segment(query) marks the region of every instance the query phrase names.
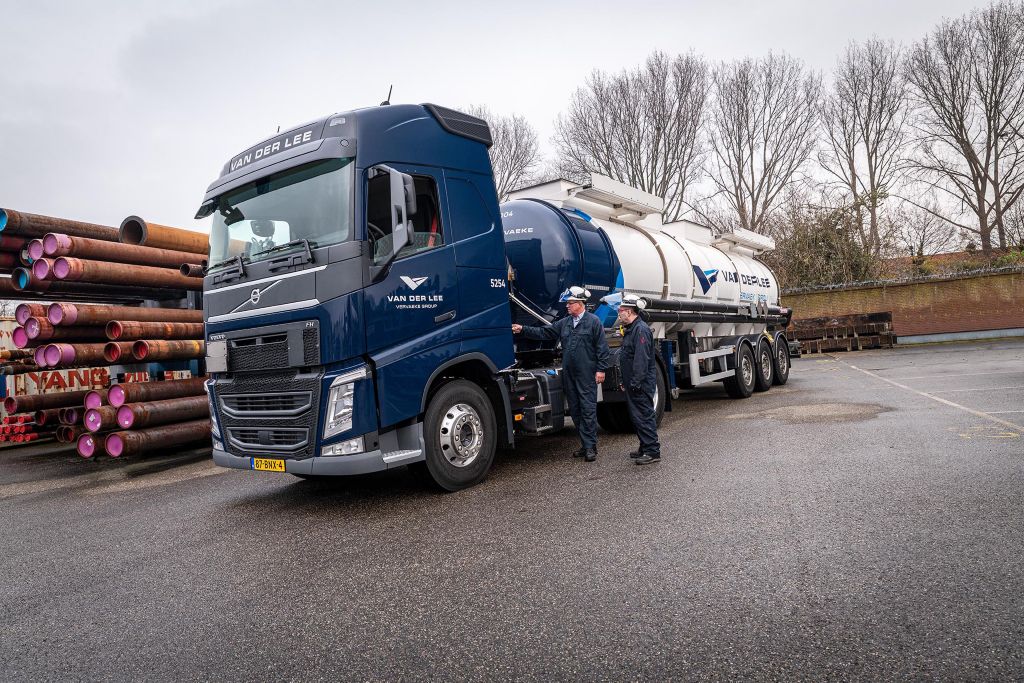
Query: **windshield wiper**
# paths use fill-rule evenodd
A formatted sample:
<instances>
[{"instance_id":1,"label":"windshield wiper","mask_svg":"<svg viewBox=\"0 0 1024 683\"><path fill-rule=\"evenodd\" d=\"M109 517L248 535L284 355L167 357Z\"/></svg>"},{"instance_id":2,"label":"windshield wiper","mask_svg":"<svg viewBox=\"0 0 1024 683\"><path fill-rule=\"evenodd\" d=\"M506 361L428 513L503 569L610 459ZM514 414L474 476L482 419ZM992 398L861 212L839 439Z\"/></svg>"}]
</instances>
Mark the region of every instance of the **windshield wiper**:
<instances>
[{"instance_id":1,"label":"windshield wiper","mask_svg":"<svg viewBox=\"0 0 1024 683\"><path fill-rule=\"evenodd\" d=\"M304 252L286 257L270 260L270 270L274 270L312 262L314 260L311 247L308 239L298 239L257 252L250 254L250 258L263 254L268 254L293 248L299 246L304 247Z\"/></svg>"},{"instance_id":2,"label":"windshield wiper","mask_svg":"<svg viewBox=\"0 0 1024 683\"><path fill-rule=\"evenodd\" d=\"M215 275L213 284L218 284L237 277L243 277L246 275L245 270L245 261L242 254L237 254L236 256L209 267L207 273L216 270L217 274Z\"/></svg>"}]
</instances>

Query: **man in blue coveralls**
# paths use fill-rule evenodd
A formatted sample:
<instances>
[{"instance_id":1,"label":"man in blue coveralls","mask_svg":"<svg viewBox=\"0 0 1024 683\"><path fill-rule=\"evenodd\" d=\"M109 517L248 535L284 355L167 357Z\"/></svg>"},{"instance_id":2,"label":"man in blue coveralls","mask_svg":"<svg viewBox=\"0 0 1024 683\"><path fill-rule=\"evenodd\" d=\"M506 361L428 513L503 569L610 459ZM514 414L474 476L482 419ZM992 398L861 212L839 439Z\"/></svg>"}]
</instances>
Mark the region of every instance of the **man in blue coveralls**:
<instances>
[{"instance_id":1,"label":"man in blue coveralls","mask_svg":"<svg viewBox=\"0 0 1024 683\"><path fill-rule=\"evenodd\" d=\"M618 353L620 371L627 398L628 409L640 442L640 449L630 455L638 466L660 461L660 445L658 440L654 402L657 369L655 355L653 334L647 324L640 318L641 302L637 295L623 295L619 308L619 321L625 328L623 340Z\"/></svg>"},{"instance_id":2,"label":"man in blue coveralls","mask_svg":"<svg viewBox=\"0 0 1024 683\"><path fill-rule=\"evenodd\" d=\"M602 323L598 317L586 311L585 303L590 296L590 292L582 287L573 286L563 292L560 301L565 302L569 315L545 327L524 326L517 324L512 324L512 332L530 339L551 341L561 340L563 366L562 383L569 405L570 414L579 432L583 447L573 453L573 457L582 457L588 462L595 462L597 454L597 422L596 418L597 384L603 382L611 359Z\"/></svg>"}]
</instances>

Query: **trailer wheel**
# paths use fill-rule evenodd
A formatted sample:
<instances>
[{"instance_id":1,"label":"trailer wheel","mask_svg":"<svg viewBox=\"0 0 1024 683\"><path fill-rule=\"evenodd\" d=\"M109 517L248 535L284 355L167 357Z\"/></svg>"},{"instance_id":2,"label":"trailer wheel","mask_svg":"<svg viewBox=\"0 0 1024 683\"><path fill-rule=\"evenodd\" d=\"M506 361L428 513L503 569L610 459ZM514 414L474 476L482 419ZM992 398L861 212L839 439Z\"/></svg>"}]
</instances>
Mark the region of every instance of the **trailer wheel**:
<instances>
[{"instance_id":1,"label":"trailer wheel","mask_svg":"<svg viewBox=\"0 0 1024 683\"><path fill-rule=\"evenodd\" d=\"M425 467L432 481L443 490L455 491L477 484L485 478L493 462L496 449L496 420L492 405L483 390L474 383L464 380L455 380L443 386L431 399L426 411L424 425Z\"/></svg>"},{"instance_id":2,"label":"trailer wheel","mask_svg":"<svg viewBox=\"0 0 1024 683\"><path fill-rule=\"evenodd\" d=\"M756 368L756 374L755 391L760 392L768 391L773 386L775 359L771 345L762 339L758 345Z\"/></svg>"},{"instance_id":3,"label":"trailer wheel","mask_svg":"<svg viewBox=\"0 0 1024 683\"><path fill-rule=\"evenodd\" d=\"M780 334L776 339L774 355L774 376L773 380L775 385L783 385L787 383L790 372L791 364L787 339Z\"/></svg>"},{"instance_id":4,"label":"trailer wheel","mask_svg":"<svg viewBox=\"0 0 1024 683\"><path fill-rule=\"evenodd\" d=\"M742 343L739 348L736 359L736 366L734 375L724 380L723 384L729 397L737 399L750 397L753 392L756 380L756 364L753 353L748 344Z\"/></svg>"}]
</instances>

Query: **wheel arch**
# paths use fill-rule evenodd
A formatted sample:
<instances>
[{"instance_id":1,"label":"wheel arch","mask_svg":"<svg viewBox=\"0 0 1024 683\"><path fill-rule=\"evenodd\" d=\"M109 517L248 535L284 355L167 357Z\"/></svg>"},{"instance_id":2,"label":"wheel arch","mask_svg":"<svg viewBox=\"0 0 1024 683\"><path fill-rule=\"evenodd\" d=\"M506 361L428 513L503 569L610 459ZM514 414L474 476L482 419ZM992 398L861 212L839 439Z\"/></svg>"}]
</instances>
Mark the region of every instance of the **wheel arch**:
<instances>
[{"instance_id":1,"label":"wheel arch","mask_svg":"<svg viewBox=\"0 0 1024 683\"><path fill-rule=\"evenodd\" d=\"M431 398L440 387L455 379L463 379L473 382L483 389L491 403L498 426L499 446L509 447L514 445L513 425L509 419L511 411L507 386L495 377L499 370L486 355L478 352L472 352L449 360L433 371L428 379L421 401L420 416L422 417Z\"/></svg>"}]
</instances>

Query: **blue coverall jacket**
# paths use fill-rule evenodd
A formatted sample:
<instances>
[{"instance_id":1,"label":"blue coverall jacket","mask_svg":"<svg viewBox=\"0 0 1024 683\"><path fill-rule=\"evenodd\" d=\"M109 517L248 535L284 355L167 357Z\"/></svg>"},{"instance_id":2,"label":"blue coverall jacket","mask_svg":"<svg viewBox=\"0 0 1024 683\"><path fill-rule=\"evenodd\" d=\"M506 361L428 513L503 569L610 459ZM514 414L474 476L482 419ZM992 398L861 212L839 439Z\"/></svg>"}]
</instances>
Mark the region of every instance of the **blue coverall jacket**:
<instances>
[{"instance_id":1,"label":"blue coverall jacket","mask_svg":"<svg viewBox=\"0 0 1024 683\"><path fill-rule=\"evenodd\" d=\"M562 361L563 365L562 382L573 421L578 428L583 448L596 450L597 436L596 403L597 399L597 386L595 375L598 371L605 372L610 366L612 361L601 321L593 314L588 312L584 314L574 329L572 316L567 316L546 327L523 326L522 335L530 339L551 341L560 340L562 349Z\"/></svg>"}]
</instances>

